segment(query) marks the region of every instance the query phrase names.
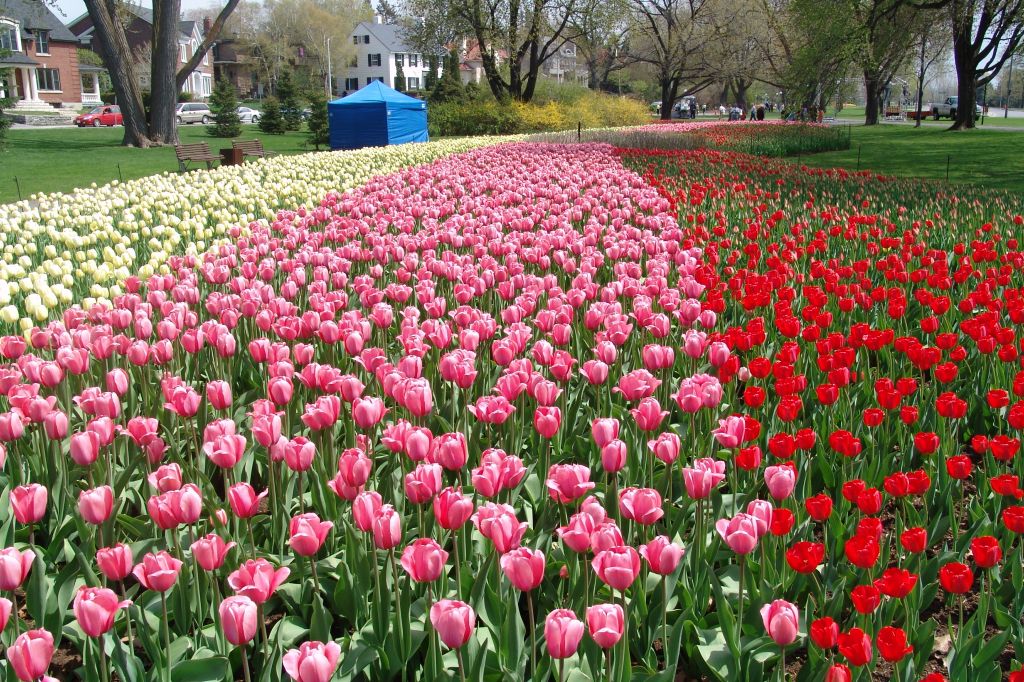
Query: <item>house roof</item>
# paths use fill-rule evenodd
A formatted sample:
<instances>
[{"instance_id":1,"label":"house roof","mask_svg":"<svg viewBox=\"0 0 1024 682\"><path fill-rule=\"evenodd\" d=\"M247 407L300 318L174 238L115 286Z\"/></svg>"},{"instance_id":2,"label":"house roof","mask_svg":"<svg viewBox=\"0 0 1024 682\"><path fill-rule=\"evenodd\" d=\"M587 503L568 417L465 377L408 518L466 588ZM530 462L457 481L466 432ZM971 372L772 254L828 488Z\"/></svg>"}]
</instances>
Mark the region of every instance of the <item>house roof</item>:
<instances>
[{"instance_id":1,"label":"house roof","mask_svg":"<svg viewBox=\"0 0 1024 682\"><path fill-rule=\"evenodd\" d=\"M387 48L390 52L394 53L415 52L405 40L403 27L393 24L379 24L365 21L359 23L353 31L353 34L361 34L365 32L373 36Z\"/></svg>"},{"instance_id":2,"label":"house roof","mask_svg":"<svg viewBox=\"0 0 1024 682\"><path fill-rule=\"evenodd\" d=\"M126 9L148 24L152 25L154 20L152 9L131 4L127 4ZM179 23L180 38L190 39L197 22L181 20Z\"/></svg>"},{"instance_id":3,"label":"house roof","mask_svg":"<svg viewBox=\"0 0 1024 682\"><path fill-rule=\"evenodd\" d=\"M49 39L54 41L77 42L77 38L70 31L43 3L36 0L0 0L0 16L7 16L16 19L21 25L24 30L49 30Z\"/></svg>"},{"instance_id":4,"label":"house roof","mask_svg":"<svg viewBox=\"0 0 1024 682\"><path fill-rule=\"evenodd\" d=\"M5 57L0 57L0 65L7 66L37 66L40 64L22 53L12 53Z\"/></svg>"}]
</instances>

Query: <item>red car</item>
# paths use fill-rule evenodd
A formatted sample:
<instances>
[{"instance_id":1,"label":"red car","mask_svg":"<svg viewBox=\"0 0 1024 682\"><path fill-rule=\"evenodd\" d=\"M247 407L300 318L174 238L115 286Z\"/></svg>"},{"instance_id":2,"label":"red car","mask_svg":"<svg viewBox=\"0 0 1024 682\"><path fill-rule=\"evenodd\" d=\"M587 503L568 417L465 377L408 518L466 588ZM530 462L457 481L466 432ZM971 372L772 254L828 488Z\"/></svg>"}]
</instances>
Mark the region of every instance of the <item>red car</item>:
<instances>
[{"instance_id":1,"label":"red car","mask_svg":"<svg viewBox=\"0 0 1024 682\"><path fill-rule=\"evenodd\" d=\"M77 116L74 120L75 124L80 127L92 126L93 127L123 125L123 118L118 106L114 105L105 105L96 107L88 113Z\"/></svg>"}]
</instances>

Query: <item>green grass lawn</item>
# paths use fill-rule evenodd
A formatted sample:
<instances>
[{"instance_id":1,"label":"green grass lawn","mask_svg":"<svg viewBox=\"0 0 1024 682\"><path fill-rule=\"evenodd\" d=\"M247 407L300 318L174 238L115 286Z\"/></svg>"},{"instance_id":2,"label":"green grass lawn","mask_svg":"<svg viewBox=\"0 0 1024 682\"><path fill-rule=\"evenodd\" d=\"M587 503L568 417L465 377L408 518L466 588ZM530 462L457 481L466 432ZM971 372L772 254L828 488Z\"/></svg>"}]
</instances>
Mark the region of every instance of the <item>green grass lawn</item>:
<instances>
[{"instance_id":1,"label":"green grass lawn","mask_svg":"<svg viewBox=\"0 0 1024 682\"><path fill-rule=\"evenodd\" d=\"M120 145L123 134L121 127L110 128L58 129L23 129L9 130L5 149L0 152L0 204L18 200L17 177L23 198L37 192L65 191L94 183L101 185L122 177L126 180L168 171L177 171L178 166L173 148L167 147L148 149L127 148ZM245 125L240 139L261 138L266 149L285 154L302 153L313 149L306 146L305 131L276 135L265 135L254 125ZM207 142L214 153L230 145L230 139L210 137L202 124L181 126L179 134L182 143Z\"/></svg>"},{"instance_id":2,"label":"green grass lawn","mask_svg":"<svg viewBox=\"0 0 1024 682\"><path fill-rule=\"evenodd\" d=\"M1024 132L984 130L950 132L940 127L924 127L916 129L911 126L879 125L870 127L854 126L851 131L852 143L850 150L823 153L802 157L801 162L814 167L842 167L853 169L858 168L858 151L860 155L859 167L888 175L942 180L946 178L947 155L949 159L949 181L1009 190L1024 190Z\"/></svg>"}]
</instances>

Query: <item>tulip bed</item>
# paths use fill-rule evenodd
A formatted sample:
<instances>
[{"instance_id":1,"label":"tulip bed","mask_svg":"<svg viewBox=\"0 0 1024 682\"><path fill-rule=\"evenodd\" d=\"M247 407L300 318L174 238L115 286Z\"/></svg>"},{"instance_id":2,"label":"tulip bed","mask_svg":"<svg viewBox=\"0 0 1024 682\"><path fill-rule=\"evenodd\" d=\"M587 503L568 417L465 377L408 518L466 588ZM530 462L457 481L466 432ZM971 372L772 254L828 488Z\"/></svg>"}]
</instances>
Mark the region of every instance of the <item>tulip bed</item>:
<instances>
[{"instance_id":1,"label":"tulip bed","mask_svg":"<svg viewBox=\"0 0 1024 682\"><path fill-rule=\"evenodd\" d=\"M1010 195L959 192L841 171L818 171L732 151L617 150L607 145L515 143L484 147L370 179L364 185L236 230L212 249L168 256L104 305L68 309L59 322L0 339L0 620L7 679L170 680L679 680L1020 679L1024 648L1024 512L1018 432L1024 428L1024 385L1017 327L1024 319L1021 201Z\"/></svg>"},{"instance_id":2,"label":"tulip bed","mask_svg":"<svg viewBox=\"0 0 1024 682\"><path fill-rule=\"evenodd\" d=\"M499 142L500 138L476 138L356 151L340 154L326 152L259 160L241 165L183 174L169 173L65 193L33 195L32 199L0 206L0 329L21 333L60 314L67 305L108 302L123 291L122 282L132 274L146 278L157 272L169 256L202 252L229 238L233 228L268 219L280 210L318 202L327 192L358 187L376 174L385 174L447 155Z\"/></svg>"}]
</instances>

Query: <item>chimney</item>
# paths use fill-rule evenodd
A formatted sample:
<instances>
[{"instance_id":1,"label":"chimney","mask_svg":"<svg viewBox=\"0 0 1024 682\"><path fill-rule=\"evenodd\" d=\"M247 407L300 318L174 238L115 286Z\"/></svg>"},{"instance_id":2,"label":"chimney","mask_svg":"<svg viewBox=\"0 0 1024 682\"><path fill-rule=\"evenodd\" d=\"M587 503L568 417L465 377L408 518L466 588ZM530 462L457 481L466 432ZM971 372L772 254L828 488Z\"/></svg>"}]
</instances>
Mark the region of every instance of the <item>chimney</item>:
<instances>
[{"instance_id":1,"label":"chimney","mask_svg":"<svg viewBox=\"0 0 1024 682\"><path fill-rule=\"evenodd\" d=\"M383 19L382 15L376 14L375 14L373 19L373 23L376 24L383 24Z\"/></svg>"},{"instance_id":2,"label":"chimney","mask_svg":"<svg viewBox=\"0 0 1024 682\"><path fill-rule=\"evenodd\" d=\"M211 26L211 21L209 16L204 16L202 22L203 32L204 36L210 33Z\"/></svg>"}]
</instances>

